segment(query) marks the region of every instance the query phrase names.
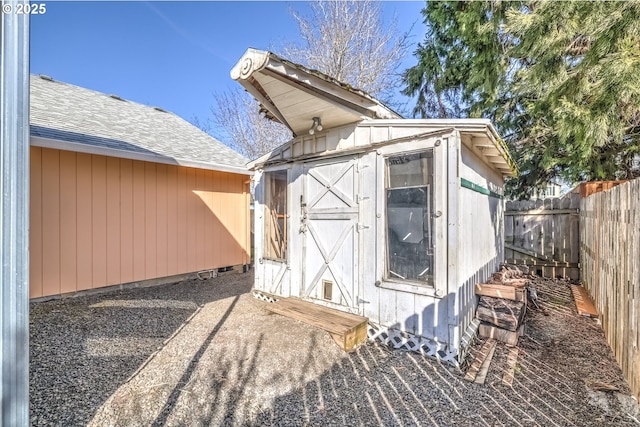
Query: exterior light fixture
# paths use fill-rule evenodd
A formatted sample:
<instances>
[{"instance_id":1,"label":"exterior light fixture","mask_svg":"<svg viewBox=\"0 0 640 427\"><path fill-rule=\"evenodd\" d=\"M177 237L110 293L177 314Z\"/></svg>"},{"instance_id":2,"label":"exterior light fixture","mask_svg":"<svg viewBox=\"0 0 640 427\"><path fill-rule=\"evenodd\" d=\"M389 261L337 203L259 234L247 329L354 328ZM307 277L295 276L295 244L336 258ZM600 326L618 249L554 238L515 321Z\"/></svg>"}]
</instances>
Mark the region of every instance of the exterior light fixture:
<instances>
[{"instance_id":1,"label":"exterior light fixture","mask_svg":"<svg viewBox=\"0 0 640 427\"><path fill-rule=\"evenodd\" d=\"M313 122L310 129L309 130L309 134L312 135L314 134L316 130L318 131L322 131L323 129L323 127L321 123L321 119L318 117L314 117L312 118Z\"/></svg>"}]
</instances>

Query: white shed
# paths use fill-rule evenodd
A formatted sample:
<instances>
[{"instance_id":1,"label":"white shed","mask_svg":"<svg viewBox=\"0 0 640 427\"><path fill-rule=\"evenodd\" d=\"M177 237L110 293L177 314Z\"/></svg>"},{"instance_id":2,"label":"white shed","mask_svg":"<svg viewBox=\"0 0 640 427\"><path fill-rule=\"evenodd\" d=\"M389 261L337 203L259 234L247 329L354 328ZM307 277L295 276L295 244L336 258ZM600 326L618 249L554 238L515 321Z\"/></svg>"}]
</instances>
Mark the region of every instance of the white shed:
<instances>
[{"instance_id":1,"label":"white shed","mask_svg":"<svg viewBox=\"0 0 640 427\"><path fill-rule=\"evenodd\" d=\"M255 245L255 295L268 300L293 296L339 310L361 315L369 318L369 337L455 363L465 348L465 333L472 334L476 299L474 285L487 279L503 262L503 179L514 174L512 160L489 120L478 119L440 120L404 119L374 98L320 73L282 59L272 53L249 49L231 71L231 76L250 92L275 119L290 127L295 138L250 164L256 184Z\"/></svg>"}]
</instances>

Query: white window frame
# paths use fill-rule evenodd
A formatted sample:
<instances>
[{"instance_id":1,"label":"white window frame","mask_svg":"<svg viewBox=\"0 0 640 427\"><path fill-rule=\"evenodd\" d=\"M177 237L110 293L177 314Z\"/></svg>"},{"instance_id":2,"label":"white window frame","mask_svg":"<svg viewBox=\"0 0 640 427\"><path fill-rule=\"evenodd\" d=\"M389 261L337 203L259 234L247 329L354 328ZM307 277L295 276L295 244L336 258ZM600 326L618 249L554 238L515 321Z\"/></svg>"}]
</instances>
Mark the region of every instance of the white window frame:
<instances>
[{"instance_id":1,"label":"white window frame","mask_svg":"<svg viewBox=\"0 0 640 427\"><path fill-rule=\"evenodd\" d=\"M263 226L262 233L262 245L261 250L263 259L273 261L288 263L290 251L290 223L289 219L290 199L290 170L287 168L275 168L263 171L262 178L261 176L263 190L261 207L262 211L262 222ZM284 172L286 175L286 191L285 198L284 227L283 231L284 235L285 255L283 258L272 257L267 254L267 225L269 220L266 216L267 208L267 196L269 189L270 174Z\"/></svg>"},{"instance_id":2,"label":"white window frame","mask_svg":"<svg viewBox=\"0 0 640 427\"><path fill-rule=\"evenodd\" d=\"M427 200L427 205L430 236L431 244L434 248L435 236L433 226L435 222L433 215L433 199L434 193L433 182L435 178L434 167L433 152L432 148L415 152L407 153L400 153L400 156L392 155L384 157L385 165L385 243L385 260L384 281L398 281L418 286L435 287L435 278L430 282L425 282L415 279L398 277L398 273L391 270L389 223L390 218L388 200L390 190L401 189L400 187L390 188L390 174L389 159L404 156L430 154L430 163L429 167L431 175L431 184L417 185L405 187L405 189L426 187L429 192ZM432 270L435 263L435 253L432 253ZM429 275L433 275L431 271Z\"/></svg>"},{"instance_id":3,"label":"white window frame","mask_svg":"<svg viewBox=\"0 0 640 427\"><path fill-rule=\"evenodd\" d=\"M377 195L376 210L378 237L376 272L376 287L427 296L440 297L446 295L447 283L447 248L446 244L447 224L447 156L446 158L448 138L440 136L386 146L377 150ZM386 158L404 154L414 154L430 150L433 154L433 211L436 218L433 224L434 244L434 280L432 285L386 277L387 265L386 192Z\"/></svg>"}]
</instances>

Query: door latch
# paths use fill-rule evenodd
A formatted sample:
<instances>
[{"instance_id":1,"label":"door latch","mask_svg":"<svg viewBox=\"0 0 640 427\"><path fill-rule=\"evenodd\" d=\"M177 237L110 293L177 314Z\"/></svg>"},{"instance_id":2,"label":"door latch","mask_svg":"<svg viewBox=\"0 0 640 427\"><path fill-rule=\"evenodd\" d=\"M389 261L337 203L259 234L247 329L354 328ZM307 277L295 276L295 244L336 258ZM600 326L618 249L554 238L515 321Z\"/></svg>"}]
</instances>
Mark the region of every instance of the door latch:
<instances>
[{"instance_id":1,"label":"door latch","mask_svg":"<svg viewBox=\"0 0 640 427\"><path fill-rule=\"evenodd\" d=\"M370 226L362 225L358 224L357 226L357 230L358 232L362 230L370 228Z\"/></svg>"}]
</instances>

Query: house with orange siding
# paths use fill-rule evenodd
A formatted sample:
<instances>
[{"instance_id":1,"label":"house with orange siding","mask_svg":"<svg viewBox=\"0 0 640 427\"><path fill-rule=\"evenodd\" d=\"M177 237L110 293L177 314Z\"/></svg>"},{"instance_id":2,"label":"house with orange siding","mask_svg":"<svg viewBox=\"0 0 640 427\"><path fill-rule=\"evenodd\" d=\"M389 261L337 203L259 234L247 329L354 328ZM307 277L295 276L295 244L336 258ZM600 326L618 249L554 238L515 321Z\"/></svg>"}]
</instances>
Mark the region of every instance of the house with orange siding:
<instances>
[{"instance_id":1,"label":"house with orange siding","mask_svg":"<svg viewBox=\"0 0 640 427\"><path fill-rule=\"evenodd\" d=\"M30 87L30 297L37 298L73 294L88 290L122 284L143 284L174 281L193 273L230 267L241 268L250 264L249 184L250 174L245 166L247 159L173 113L54 80L47 76L32 76Z\"/></svg>"}]
</instances>

